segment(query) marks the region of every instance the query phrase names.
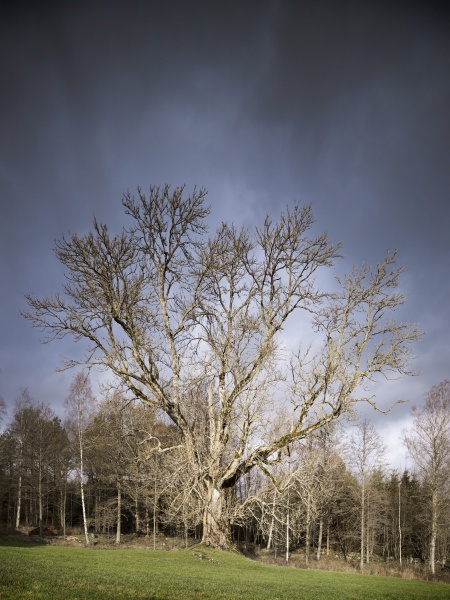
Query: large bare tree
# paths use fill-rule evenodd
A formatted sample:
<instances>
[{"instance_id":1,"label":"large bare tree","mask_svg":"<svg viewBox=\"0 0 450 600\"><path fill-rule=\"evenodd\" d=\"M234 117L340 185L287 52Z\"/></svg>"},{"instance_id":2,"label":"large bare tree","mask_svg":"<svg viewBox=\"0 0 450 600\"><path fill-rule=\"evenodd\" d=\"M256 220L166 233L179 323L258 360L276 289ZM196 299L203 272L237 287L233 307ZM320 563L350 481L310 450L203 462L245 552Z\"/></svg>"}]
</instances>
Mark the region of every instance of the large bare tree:
<instances>
[{"instance_id":1,"label":"large bare tree","mask_svg":"<svg viewBox=\"0 0 450 600\"><path fill-rule=\"evenodd\" d=\"M201 496L203 508L203 542L223 549L230 545L230 522L226 507L227 493L242 476L257 466L267 469L287 445L338 417L359 400L374 402L363 385L379 374L408 374L410 347L420 334L415 326L393 321L390 314L404 301L397 289L401 269L396 266L396 256L390 254L373 269L366 266L337 281L338 289L329 294L316 284L318 270L332 267L341 247L331 244L326 234L312 234L314 220L310 205L286 210L275 223L268 216L259 228L242 229L223 223L211 238L206 231L209 209L204 205L206 190L197 188L188 196L183 188L151 187L148 196L139 188L136 197L127 192L122 201L125 212L131 219L130 227L113 236L105 225L94 221L93 231L83 237L73 234L56 243L56 255L65 268L67 280L62 293L41 299L28 295L29 312L25 314L33 325L47 331L47 340L68 336L90 342L85 358L67 361L67 366L82 364L106 366L135 398L166 413L180 431L187 463L197 478L196 494ZM291 364L281 342L283 328L296 327L312 326L315 341L306 353L298 352ZM291 402L292 416L278 429L269 428L272 413L283 403ZM292 385L281 385L289 371Z\"/></svg>"}]
</instances>

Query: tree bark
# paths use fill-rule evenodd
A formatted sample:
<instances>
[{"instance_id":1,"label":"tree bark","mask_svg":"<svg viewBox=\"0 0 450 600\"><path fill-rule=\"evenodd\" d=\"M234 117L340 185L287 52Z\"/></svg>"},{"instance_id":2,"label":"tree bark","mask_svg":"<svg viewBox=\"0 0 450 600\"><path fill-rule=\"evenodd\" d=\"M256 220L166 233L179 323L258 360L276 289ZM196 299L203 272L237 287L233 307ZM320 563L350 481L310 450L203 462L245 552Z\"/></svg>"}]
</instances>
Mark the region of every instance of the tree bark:
<instances>
[{"instance_id":1,"label":"tree bark","mask_svg":"<svg viewBox=\"0 0 450 600\"><path fill-rule=\"evenodd\" d=\"M80 465L80 489L82 506L83 522L84 532L86 544L89 545L89 540L87 524L86 510L84 488L83 478L84 470L83 439L82 434L82 430L79 417L78 428L79 456L80 460L79 467Z\"/></svg>"},{"instance_id":2,"label":"tree bark","mask_svg":"<svg viewBox=\"0 0 450 600\"><path fill-rule=\"evenodd\" d=\"M38 514L39 522L40 537L43 537L43 507L42 476L42 457L40 452L39 457L38 478L38 508L39 516Z\"/></svg>"},{"instance_id":3,"label":"tree bark","mask_svg":"<svg viewBox=\"0 0 450 600\"><path fill-rule=\"evenodd\" d=\"M154 486L153 509L153 549L156 550L156 537L158 528L157 513L158 502L157 489L157 481L156 472L155 470Z\"/></svg>"},{"instance_id":4,"label":"tree bark","mask_svg":"<svg viewBox=\"0 0 450 600\"><path fill-rule=\"evenodd\" d=\"M401 478L398 485L398 523L399 545L399 561L400 569L402 569L402 537L401 516Z\"/></svg>"},{"instance_id":5,"label":"tree bark","mask_svg":"<svg viewBox=\"0 0 450 600\"><path fill-rule=\"evenodd\" d=\"M206 482L206 494L204 511L203 516L203 532L202 543L208 546L220 549L228 549L232 546L231 527L229 518L226 514L225 505L225 492L212 482Z\"/></svg>"},{"instance_id":6,"label":"tree bark","mask_svg":"<svg viewBox=\"0 0 450 600\"><path fill-rule=\"evenodd\" d=\"M317 552L317 556L316 554L317 561L320 561L321 555L321 551L323 535L323 519L321 516L319 523L318 543Z\"/></svg>"},{"instance_id":7,"label":"tree bark","mask_svg":"<svg viewBox=\"0 0 450 600\"><path fill-rule=\"evenodd\" d=\"M327 557L330 556L330 527L328 522L327 524L327 530L326 549L326 555Z\"/></svg>"},{"instance_id":8,"label":"tree bark","mask_svg":"<svg viewBox=\"0 0 450 600\"><path fill-rule=\"evenodd\" d=\"M436 574L435 573L435 556L436 550L437 528L437 493L433 489L432 496L432 511L431 528L430 551L430 570L432 575Z\"/></svg>"},{"instance_id":9,"label":"tree bark","mask_svg":"<svg viewBox=\"0 0 450 600\"><path fill-rule=\"evenodd\" d=\"M309 565L310 550L311 540L311 515L310 496L309 492L307 496L306 518L306 522L305 545L305 561L306 565Z\"/></svg>"},{"instance_id":10,"label":"tree bark","mask_svg":"<svg viewBox=\"0 0 450 600\"><path fill-rule=\"evenodd\" d=\"M365 534L365 477L364 472L362 476L361 497L361 504L360 535L361 539L360 544L360 569L363 573L364 566Z\"/></svg>"},{"instance_id":11,"label":"tree bark","mask_svg":"<svg viewBox=\"0 0 450 600\"><path fill-rule=\"evenodd\" d=\"M63 536L67 535L66 534L66 509L67 489L67 477L60 491L60 504L61 502L60 511L60 515L61 531Z\"/></svg>"},{"instance_id":12,"label":"tree bark","mask_svg":"<svg viewBox=\"0 0 450 600\"><path fill-rule=\"evenodd\" d=\"M136 488L135 497L135 525L136 533L139 533L141 528L139 512L139 496L138 491Z\"/></svg>"},{"instance_id":13,"label":"tree bark","mask_svg":"<svg viewBox=\"0 0 450 600\"><path fill-rule=\"evenodd\" d=\"M276 488L274 492L273 507L271 521L269 532L267 547L268 551L271 547L272 543L274 526L275 518L275 514L276 502L277 492Z\"/></svg>"},{"instance_id":14,"label":"tree bark","mask_svg":"<svg viewBox=\"0 0 450 600\"><path fill-rule=\"evenodd\" d=\"M290 508L288 504L286 523L286 562L290 561L289 560L290 550L290 537L289 533L290 523Z\"/></svg>"},{"instance_id":15,"label":"tree bark","mask_svg":"<svg viewBox=\"0 0 450 600\"><path fill-rule=\"evenodd\" d=\"M89 545L89 539L87 525L86 509L85 502L84 486L83 481L83 476L81 471L80 473L80 485L81 501L82 505L83 521L84 532L86 544Z\"/></svg>"},{"instance_id":16,"label":"tree bark","mask_svg":"<svg viewBox=\"0 0 450 600\"><path fill-rule=\"evenodd\" d=\"M17 509L15 526L17 530L18 529L20 525L21 507L22 485L22 475L20 472L18 482L17 504Z\"/></svg>"},{"instance_id":17,"label":"tree bark","mask_svg":"<svg viewBox=\"0 0 450 600\"><path fill-rule=\"evenodd\" d=\"M122 506L121 499L122 501L121 494L121 489L120 482L118 482L117 485L117 519L116 540L115 544L120 544L121 540L121 510Z\"/></svg>"}]
</instances>

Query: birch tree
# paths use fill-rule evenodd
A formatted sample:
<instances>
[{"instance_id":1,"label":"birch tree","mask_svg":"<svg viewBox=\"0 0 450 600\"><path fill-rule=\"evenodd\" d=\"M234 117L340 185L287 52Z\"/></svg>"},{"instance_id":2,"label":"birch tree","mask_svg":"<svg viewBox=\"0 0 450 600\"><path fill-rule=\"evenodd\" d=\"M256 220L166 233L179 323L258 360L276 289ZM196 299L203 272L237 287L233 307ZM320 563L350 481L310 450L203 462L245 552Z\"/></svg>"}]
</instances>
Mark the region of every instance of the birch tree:
<instances>
[{"instance_id":1,"label":"birch tree","mask_svg":"<svg viewBox=\"0 0 450 600\"><path fill-rule=\"evenodd\" d=\"M17 452L17 499L15 525L16 529L20 527L22 504L22 494L24 459L24 446L29 429L29 424L26 418L27 412L25 409L32 407L32 399L28 389L24 388L21 392L20 396L16 399L14 417L9 429L13 437L16 441L18 451Z\"/></svg>"},{"instance_id":2,"label":"birch tree","mask_svg":"<svg viewBox=\"0 0 450 600\"><path fill-rule=\"evenodd\" d=\"M355 433L350 440L350 462L355 468L358 474L361 488L360 495L360 570L363 571L365 559L365 555L368 563L370 554L368 549L369 522L367 505L368 493L368 484L370 476L379 468L383 466L384 460L385 448L379 435L373 426L367 419L363 419L358 425Z\"/></svg>"},{"instance_id":3,"label":"birch tree","mask_svg":"<svg viewBox=\"0 0 450 600\"><path fill-rule=\"evenodd\" d=\"M87 372L78 372L74 377L67 397L65 403L67 418L66 428L71 432L72 442L75 451L76 461L76 468L79 480L85 540L87 545L89 544L88 526L87 519L84 482L85 472L86 432L92 412L94 408L95 402L88 374Z\"/></svg>"},{"instance_id":4,"label":"birch tree","mask_svg":"<svg viewBox=\"0 0 450 600\"><path fill-rule=\"evenodd\" d=\"M414 462L418 474L423 482L429 498L428 506L430 529L429 556L430 572L435 574L436 550L436 544L439 531L440 521L449 505L450 485L450 381L446 380L431 388L427 395L424 406L420 408L413 407L413 424L412 429L405 437L405 442L410 455ZM444 550L444 558L448 549Z\"/></svg>"},{"instance_id":5,"label":"birch tree","mask_svg":"<svg viewBox=\"0 0 450 600\"><path fill-rule=\"evenodd\" d=\"M67 336L88 342L85 357L67 361L66 366L88 364L110 369L130 395L165 413L179 430L190 471L197 474L203 510L203 543L224 549L231 545L230 523L225 495L246 474L257 466L267 470L286 446L344 414L356 401L375 402L363 386L377 375L409 374L410 345L420 336L416 327L392 320L392 312L404 302L397 285L402 270L396 264L396 254L389 254L375 267L364 266L337 280L338 292L323 291L316 283L316 274L331 267L340 256L340 246L331 244L326 234L314 234L312 207L296 205L282 213L276 222L267 216L259 227L239 229L224 222L211 237L207 231L208 208L205 204L206 190L197 188L188 196L183 188L151 187L148 196L139 188L136 196L126 193L122 205L131 224L117 235L110 234L107 226L94 220L93 231L81 237L74 233L56 242L56 255L65 268L66 282L61 293L42 299L27 295L29 310L24 316L47 333L46 341ZM287 369L286 352L280 352L282 334L296 314L315 335L314 352L297 353L293 367L295 386L282 386ZM265 428L278 403L292 404L295 417L274 437ZM198 427L198 413L192 414L187 400L202 382L204 391L197 404L205 426Z\"/></svg>"}]
</instances>

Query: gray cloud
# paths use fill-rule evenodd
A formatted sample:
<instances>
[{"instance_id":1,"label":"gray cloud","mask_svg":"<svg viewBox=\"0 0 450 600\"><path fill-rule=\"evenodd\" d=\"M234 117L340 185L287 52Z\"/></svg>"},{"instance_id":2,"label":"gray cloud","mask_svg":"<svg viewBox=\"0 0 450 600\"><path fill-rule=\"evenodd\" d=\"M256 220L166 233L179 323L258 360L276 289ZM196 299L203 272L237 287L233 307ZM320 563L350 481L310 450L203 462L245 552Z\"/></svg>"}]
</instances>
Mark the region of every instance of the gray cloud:
<instances>
[{"instance_id":1,"label":"gray cloud","mask_svg":"<svg viewBox=\"0 0 450 600\"><path fill-rule=\"evenodd\" d=\"M38 334L19 316L25 291L45 294L58 290L64 276L52 253L53 241L67 231L87 232L94 214L118 229L123 222L120 199L125 189L165 182L206 185L213 208L212 226L224 219L253 224L296 200L313 203L319 229L327 229L334 241L344 240L347 265L380 259L388 248L399 248L401 261L408 269L402 284L409 298L401 317L420 322L428 334L418 347L421 376L403 385L418 402L427 388L448 376L450 279L449 268L450 111L450 37L448 13L443 3L404 3L252 1L217 4L209 2L112 2L66 4L11 4L0 27L0 64L3 92L1 96L0 196L1 200L0 241L1 315L0 392L10 403L22 385L28 385L33 396L59 406L69 386L71 374L57 375L53 372L61 354L78 351L69 344L40 346ZM386 402L403 388L380 387ZM390 423L404 419L406 408L393 412Z\"/></svg>"}]
</instances>

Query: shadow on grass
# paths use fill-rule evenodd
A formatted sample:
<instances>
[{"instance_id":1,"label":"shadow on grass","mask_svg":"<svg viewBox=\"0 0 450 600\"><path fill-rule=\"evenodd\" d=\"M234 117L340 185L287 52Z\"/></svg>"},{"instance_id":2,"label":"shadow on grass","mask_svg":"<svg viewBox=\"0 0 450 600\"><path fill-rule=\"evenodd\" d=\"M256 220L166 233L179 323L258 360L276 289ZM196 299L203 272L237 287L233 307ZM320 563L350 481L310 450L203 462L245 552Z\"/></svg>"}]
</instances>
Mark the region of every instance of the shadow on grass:
<instances>
[{"instance_id":1,"label":"shadow on grass","mask_svg":"<svg viewBox=\"0 0 450 600\"><path fill-rule=\"evenodd\" d=\"M14 531L0 531L0 547L16 547L25 548L30 547L30 548L38 546L47 545L48 542L45 539L38 536L30 536L21 532L12 530Z\"/></svg>"}]
</instances>

